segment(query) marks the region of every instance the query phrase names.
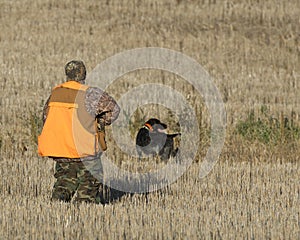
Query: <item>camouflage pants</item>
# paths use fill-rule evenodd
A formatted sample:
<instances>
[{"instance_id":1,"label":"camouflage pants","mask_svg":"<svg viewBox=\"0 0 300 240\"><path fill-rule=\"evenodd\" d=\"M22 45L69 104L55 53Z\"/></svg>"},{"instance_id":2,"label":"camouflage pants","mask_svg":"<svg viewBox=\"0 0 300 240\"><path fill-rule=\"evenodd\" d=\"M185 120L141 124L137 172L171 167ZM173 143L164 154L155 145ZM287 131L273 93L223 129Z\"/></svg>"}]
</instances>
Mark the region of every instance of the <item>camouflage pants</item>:
<instances>
[{"instance_id":1,"label":"camouflage pants","mask_svg":"<svg viewBox=\"0 0 300 240\"><path fill-rule=\"evenodd\" d=\"M54 177L57 179L53 187L52 199L70 202L75 194L76 194L74 201L81 202L87 202L100 203L101 199L99 189L102 185L99 181L100 177L102 177L102 167L100 159L92 161L88 161L84 163L80 162L56 162L55 168L55 172Z\"/></svg>"}]
</instances>

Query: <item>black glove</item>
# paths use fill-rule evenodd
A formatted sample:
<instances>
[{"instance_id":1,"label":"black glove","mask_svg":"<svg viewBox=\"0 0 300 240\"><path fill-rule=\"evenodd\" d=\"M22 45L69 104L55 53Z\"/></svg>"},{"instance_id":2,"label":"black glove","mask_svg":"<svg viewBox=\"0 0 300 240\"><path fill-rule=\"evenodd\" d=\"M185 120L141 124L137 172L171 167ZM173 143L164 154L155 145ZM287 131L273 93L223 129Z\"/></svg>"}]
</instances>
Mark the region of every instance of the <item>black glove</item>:
<instances>
[{"instance_id":1,"label":"black glove","mask_svg":"<svg viewBox=\"0 0 300 240\"><path fill-rule=\"evenodd\" d=\"M103 118L97 118L97 130L98 132L102 132L105 133L105 123Z\"/></svg>"}]
</instances>

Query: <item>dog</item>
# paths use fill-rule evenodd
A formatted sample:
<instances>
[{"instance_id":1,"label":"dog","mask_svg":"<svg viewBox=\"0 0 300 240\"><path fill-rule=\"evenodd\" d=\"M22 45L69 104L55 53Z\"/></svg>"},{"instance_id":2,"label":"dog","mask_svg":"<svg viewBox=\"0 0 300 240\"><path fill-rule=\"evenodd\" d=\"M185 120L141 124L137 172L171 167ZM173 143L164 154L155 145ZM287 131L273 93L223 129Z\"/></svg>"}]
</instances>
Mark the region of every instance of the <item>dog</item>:
<instances>
[{"instance_id":1,"label":"dog","mask_svg":"<svg viewBox=\"0 0 300 240\"><path fill-rule=\"evenodd\" d=\"M149 156L154 156L158 155L162 160L166 161L171 157L175 157L178 151L178 148L174 149L174 138L182 134L179 133L166 134L167 124L163 123L159 120L155 118L151 118L140 128L137 134L136 139L136 149L140 160L144 154Z\"/></svg>"}]
</instances>

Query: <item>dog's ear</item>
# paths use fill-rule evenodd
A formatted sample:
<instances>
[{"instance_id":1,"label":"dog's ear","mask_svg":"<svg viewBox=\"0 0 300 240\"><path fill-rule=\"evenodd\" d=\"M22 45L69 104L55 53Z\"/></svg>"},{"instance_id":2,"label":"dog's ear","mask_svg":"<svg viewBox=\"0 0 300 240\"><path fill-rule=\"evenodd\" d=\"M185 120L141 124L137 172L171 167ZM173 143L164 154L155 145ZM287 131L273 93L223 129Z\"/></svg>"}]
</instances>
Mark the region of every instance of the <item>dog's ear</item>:
<instances>
[{"instance_id":1,"label":"dog's ear","mask_svg":"<svg viewBox=\"0 0 300 240\"><path fill-rule=\"evenodd\" d=\"M150 124L152 126L156 124L160 124L160 121L158 119L154 118L150 118L146 123L146 124Z\"/></svg>"}]
</instances>

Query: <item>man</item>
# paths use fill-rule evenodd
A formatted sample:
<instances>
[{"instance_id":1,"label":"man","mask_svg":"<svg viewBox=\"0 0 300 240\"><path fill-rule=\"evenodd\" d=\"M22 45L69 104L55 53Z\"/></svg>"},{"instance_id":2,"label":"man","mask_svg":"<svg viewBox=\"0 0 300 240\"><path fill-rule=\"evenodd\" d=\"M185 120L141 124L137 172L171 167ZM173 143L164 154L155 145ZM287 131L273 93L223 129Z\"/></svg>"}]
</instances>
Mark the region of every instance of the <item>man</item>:
<instances>
[{"instance_id":1,"label":"man","mask_svg":"<svg viewBox=\"0 0 300 240\"><path fill-rule=\"evenodd\" d=\"M52 199L70 202L76 193L75 201L82 202L90 202L99 203L101 196L99 192L101 185L99 179L102 175L102 168L100 158L102 151L106 150L105 140L103 137L105 133L105 126L110 124L117 119L120 109L115 100L105 92L98 88L92 87L85 85L86 69L83 62L74 60L67 63L65 67L66 82L54 87L43 109L43 116L44 126L38 140L38 151L40 156L48 157L52 158L56 161L54 178L56 178L52 193Z\"/></svg>"}]
</instances>

